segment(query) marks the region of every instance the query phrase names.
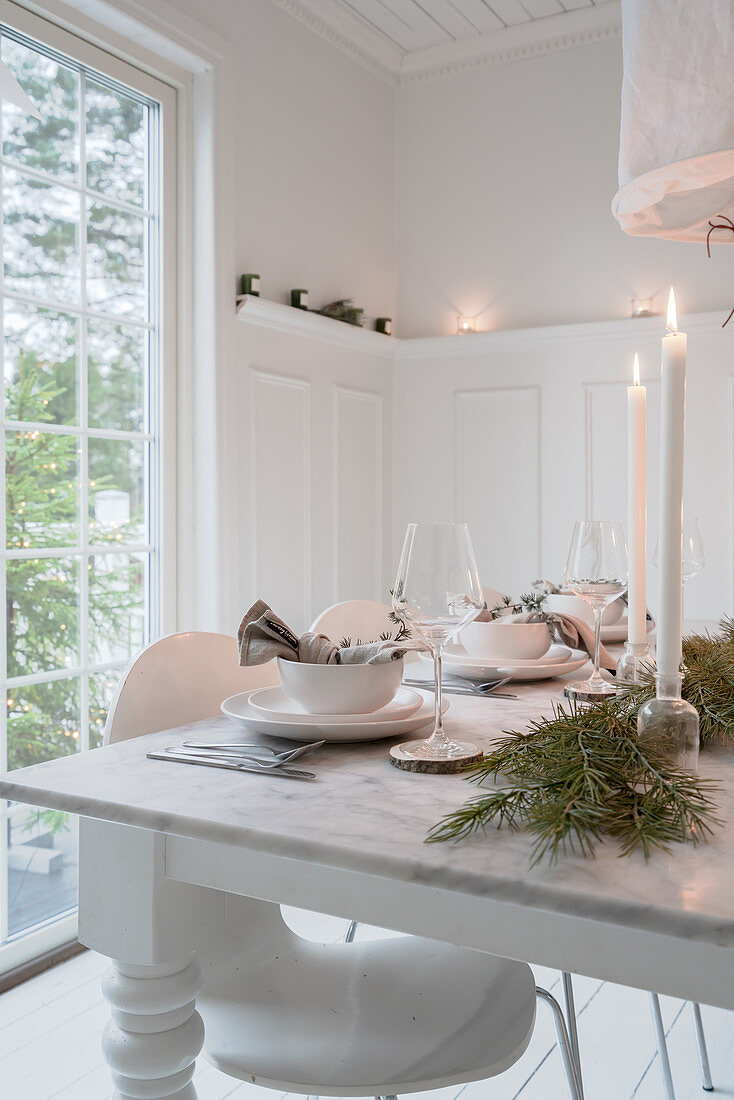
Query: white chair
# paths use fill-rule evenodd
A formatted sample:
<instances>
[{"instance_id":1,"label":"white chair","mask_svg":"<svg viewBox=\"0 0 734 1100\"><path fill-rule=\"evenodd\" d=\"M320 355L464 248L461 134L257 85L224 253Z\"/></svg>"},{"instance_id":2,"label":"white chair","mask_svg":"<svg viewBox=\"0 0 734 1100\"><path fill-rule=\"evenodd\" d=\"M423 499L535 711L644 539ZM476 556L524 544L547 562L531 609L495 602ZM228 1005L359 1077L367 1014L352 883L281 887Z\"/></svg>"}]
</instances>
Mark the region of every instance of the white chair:
<instances>
[{"instance_id":1,"label":"white chair","mask_svg":"<svg viewBox=\"0 0 734 1100\"><path fill-rule=\"evenodd\" d=\"M538 998L552 1010L571 1100L582 1100L569 1038L560 1006L547 991L536 988L528 965L413 936L365 943L319 944L302 939L285 924L277 906L248 898L228 898L229 931L200 953L206 979L198 1002L206 1025L205 1054L214 1065L234 1077L283 1091L314 1095L395 1097L397 1093L423 1091L499 1075L523 1055L533 1032ZM222 698L237 691L277 680L273 665L240 669L234 639L219 634L189 633L168 636L138 654L122 677L109 712L104 742L112 743L217 714Z\"/></svg>"},{"instance_id":2,"label":"white chair","mask_svg":"<svg viewBox=\"0 0 734 1100\"><path fill-rule=\"evenodd\" d=\"M337 644L342 638L349 637L355 645L357 640L370 641L378 639L381 634L387 631L394 635L397 626L390 618L391 609L388 605L372 600L350 600L334 604L318 615L310 627L311 632L325 634Z\"/></svg>"},{"instance_id":3,"label":"white chair","mask_svg":"<svg viewBox=\"0 0 734 1100\"><path fill-rule=\"evenodd\" d=\"M148 646L135 657L122 675L109 708L104 734L104 744L110 744L220 714L220 703L230 695L253 688L277 684L278 678L274 663L245 668L239 667L237 643L233 636L204 632L185 632L167 636Z\"/></svg>"}]
</instances>

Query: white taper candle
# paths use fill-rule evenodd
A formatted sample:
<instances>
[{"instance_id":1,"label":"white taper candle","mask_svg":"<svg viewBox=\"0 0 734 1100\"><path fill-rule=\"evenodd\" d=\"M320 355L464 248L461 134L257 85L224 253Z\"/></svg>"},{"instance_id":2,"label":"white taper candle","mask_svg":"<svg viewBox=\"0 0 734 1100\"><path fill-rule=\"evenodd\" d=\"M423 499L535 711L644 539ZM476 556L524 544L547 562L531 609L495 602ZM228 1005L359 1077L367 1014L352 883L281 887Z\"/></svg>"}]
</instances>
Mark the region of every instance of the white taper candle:
<instances>
[{"instance_id":1,"label":"white taper candle","mask_svg":"<svg viewBox=\"0 0 734 1100\"><path fill-rule=\"evenodd\" d=\"M684 449L686 359L687 334L678 332L674 293L671 287L668 308L668 334L662 339L661 400L660 500L658 625L657 630L657 666L660 673L673 675L678 674L681 660L682 606L682 516Z\"/></svg>"},{"instance_id":2,"label":"white taper candle","mask_svg":"<svg viewBox=\"0 0 734 1100\"><path fill-rule=\"evenodd\" d=\"M628 539L629 561L628 608L628 641L633 644L643 644L646 639L646 518L647 511L646 492L646 387L640 385L638 354L634 356L634 384L627 389L628 401Z\"/></svg>"}]
</instances>

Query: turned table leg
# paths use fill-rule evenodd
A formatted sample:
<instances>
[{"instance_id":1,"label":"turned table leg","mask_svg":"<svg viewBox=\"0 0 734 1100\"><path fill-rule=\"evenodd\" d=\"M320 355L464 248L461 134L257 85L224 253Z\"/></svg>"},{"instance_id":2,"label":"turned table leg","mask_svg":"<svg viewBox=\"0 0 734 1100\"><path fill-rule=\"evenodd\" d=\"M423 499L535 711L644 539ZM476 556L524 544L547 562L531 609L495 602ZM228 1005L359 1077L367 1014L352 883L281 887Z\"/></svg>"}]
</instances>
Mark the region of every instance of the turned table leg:
<instances>
[{"instance_id":1,"label":"turned table leg","mask_svg":"<svg viewBox=\"0 0 734 1100\"><path fill-rule=\"evenodd\" d=\"M143 965L115 962L102 979L103 992L112 1010L112 1018L105 1027L102 1042L104 1056L110 1068L119 1100L196 1100L196 1090L191 1082L197 1057L203 1045L204 1031L202 1020L195 1008L195 998L202 985L202 970L194 960L187 958L167 964Z\"/></svg>"},{"instance_id":2,"label":"turned table leg","mask_svg":"<svg viewBox=\"0 0 734 1100\"><path fill-rule=\"evenodd\" d=\"M113 964L103 977L103 991L111 1009L111 1019L103 1032L103 1054L111 1070L117 1100L196 1100L196 1091L191 1081L204 1038L204 1026L194 1004L204 979L196 955L202 943L217 942L224 926L224 894L172 881L166 877L166 836L152 831L83 817L80 822L80 879L79 940L87 946L109 957Z\"/></svg>"}]
</instances>

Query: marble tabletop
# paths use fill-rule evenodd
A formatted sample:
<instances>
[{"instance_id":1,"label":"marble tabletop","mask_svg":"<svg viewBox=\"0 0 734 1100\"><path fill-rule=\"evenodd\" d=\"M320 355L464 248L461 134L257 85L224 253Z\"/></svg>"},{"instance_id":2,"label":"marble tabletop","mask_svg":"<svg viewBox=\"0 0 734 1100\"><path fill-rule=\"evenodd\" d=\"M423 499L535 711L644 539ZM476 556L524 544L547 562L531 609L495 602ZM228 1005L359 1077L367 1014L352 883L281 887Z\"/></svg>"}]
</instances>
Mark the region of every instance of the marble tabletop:
<instances>
[{"instance_id":1,"label":"marble tabletop","mask_svg":"<svg viewBox=\"0 0 734 1100\"><path fill-rule=\"evenodd\" d=\"M26 768L0 777L0 797L187 837L212 840L316 864L481 896L722 946L734 946L734 750L708 750L701 754L701 774L720 780L719 812L725 823L711 842L698 848L677 844L670 853L656 853L647 864L640 854L621 859L615 842L604 843L594 860L571 855L530 868L531 840L524 834L493 830L456 845L423 843L428 829L477 790L461 777L413 774L396 770L388 763L387 750L397 739L354 745L328 745L308 756L308 767L319 776L310 783L147 760L146 752L191 738L255 740L252 735L220 715L199 723ZM446 722L451 733L487 747L504 731L522 728L561 697L563 681L514 686L516 700L452 697Z\"/></svg>"}]
</instances>

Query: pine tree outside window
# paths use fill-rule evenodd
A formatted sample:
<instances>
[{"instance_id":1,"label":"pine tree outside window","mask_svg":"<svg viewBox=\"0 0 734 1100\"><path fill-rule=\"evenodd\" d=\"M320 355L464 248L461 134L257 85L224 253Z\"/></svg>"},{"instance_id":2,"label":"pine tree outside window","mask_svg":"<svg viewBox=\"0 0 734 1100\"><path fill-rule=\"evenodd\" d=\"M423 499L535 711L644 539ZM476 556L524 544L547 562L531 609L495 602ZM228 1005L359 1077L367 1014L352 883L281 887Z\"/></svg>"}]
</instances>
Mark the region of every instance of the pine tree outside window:
<instances>
[{"instance_id":1,"label":"pine tree outside window","mask_svg":"<svg viewBox=\"0 0 734 1100\"><path fill-rule=\"evenodd\" d=\"M40 122L3 102L0 168L2 205L2 321L4 341L4 420L1 437L5 506L0 575L5 594L5 626L0 656L4 701L0 722L0 769L13 769L92 749L101 743L107 709L121 671L135 652L159 634L161 626L161 513L160 428L162 342L162 101L139 90L149 79L127 85L84 62L93 46L67 54L0 24L0 55L43 115ZM69 816L10 803L0 806L0 944L8 945L74 911L76 903L76 821ZM65 45L76 40L58 30Z\"/></svg>"}]
</instances>

